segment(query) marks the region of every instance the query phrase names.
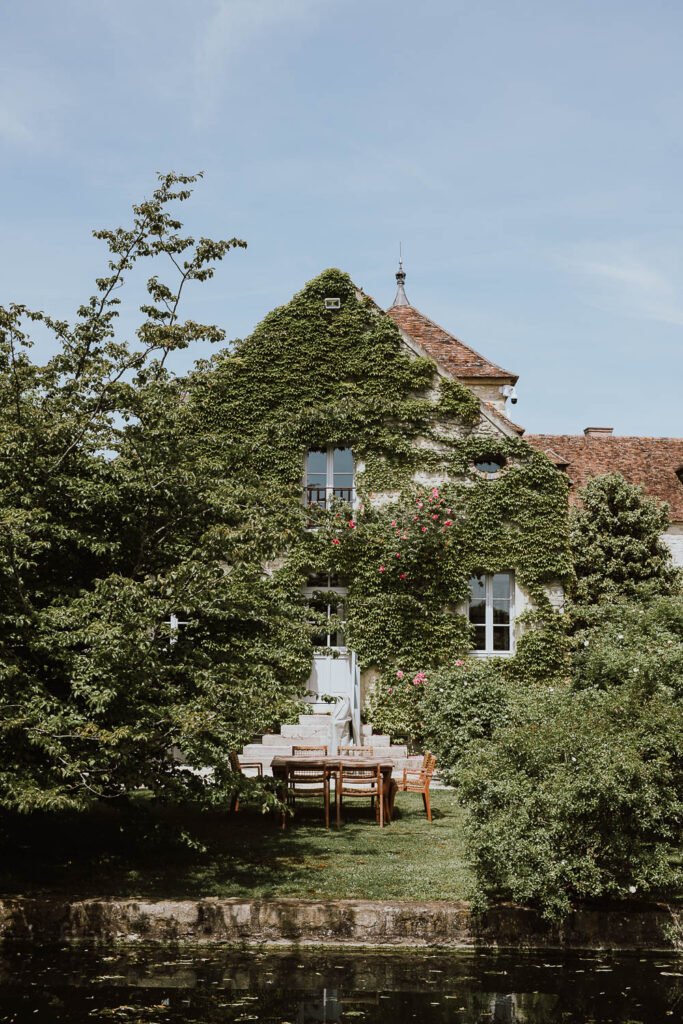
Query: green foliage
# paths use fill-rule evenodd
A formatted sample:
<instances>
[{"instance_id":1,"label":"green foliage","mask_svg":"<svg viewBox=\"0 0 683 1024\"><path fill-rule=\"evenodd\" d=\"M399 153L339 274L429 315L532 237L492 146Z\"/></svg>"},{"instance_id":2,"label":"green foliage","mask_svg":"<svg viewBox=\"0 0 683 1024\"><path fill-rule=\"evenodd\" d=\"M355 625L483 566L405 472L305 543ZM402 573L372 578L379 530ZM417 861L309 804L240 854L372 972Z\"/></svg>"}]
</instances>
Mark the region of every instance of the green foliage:
<instances>
[{"instance_id":1,"label":"green foliage","mask_svg":"<svg viewBox=\"0 0 683 1024\"><path fill-rule=\"evenodd\" d=\"M612 600L616 596L635 596L645 587L655 593L666 594L680 589L680 574L672 564L671 552L661 538L668 525L668 508L655 499L645 495L642 487L630 484L618 473L593 478L580 492L581 506L571 511L571 544L576 576L574 599L580 605Z\"/></svg>"},{"instance_id":2,"label":"green foliage","mask_svg":"<svg viewBox=\"0 0 683 1024\"><path fill-rule=\"evenodd\" d=\"M256 732L291 714L310 663L307 630L300 604L278 581L263 576L262 563L274 540L267 528L245 510L244 494L226 478L186 397L185 385L168 374L163 365L168 353L200 339L218 341L224 336L218 328L179 319L179 298L190 282L210 279L217 261L242 242L184 237L172 206L188 198L194 177L166 175L151 198L134 208L131 228L96 233L109 248L109 271L97 281L97 291L68 324L16 305L0 311L0 803L14 810L79 806L95 797L115 798L142 784L159 793L225 797L232 785L226 753ZM134 344L116 334L122 283L143 261L159 267L164 259L175 278L171 285L152 275ZM43 366L30 361L30 332L36 323L53 334L61 350ZM193 773L180 771L167 752L175 744L194 766L213 770L211 785L201 785ZM168 622L171 612L186 623L173 638Z\"/></svg>"},{"instance_id":3,"label":"green foliage","mask_svg":"<svg viewBox=\"0 0 683 1024\"><path fill-rule=\"evenodd\" d=\"M440 394L439 409L444 415L457 418L466 424L472 426L478 421L480 412L479 400L471 390L457 380L442 378L439 383Z\"/></svg>"},{"instance_id":4,"label":"green foliage","mask_svg":"<svg viewBox=\"0 0 683 1024\"><path fill-rule=\"evenodd\" d=\"M422 711L425 746L437 756L440 774L447 783L457 783L457 767L474 741L490 739L495 729L506 723L515 688L506 671L506 663L499 659L471 660L457 660L452 667L443 668L431 677L426 688Z\"/></svg>"},{"instance_id":5,"label":"green foliage","mask_svg":"<svg viewBox=\"0 0 683 1024\"><path fill-rule=\"evenodd\" d=\"M538 906L548 918L564 918L580 900L602 897L639 897L676 891L682 876L670 855L683 837L683 734L680 705L660 693L644 699L641 689L623 686L607 690L533 689L520 693L511 712L512 720L495 731L491 739L472 746L458 772L462 796L469 810L468 833L481 899L506 898Z\"/></svg>"},{"instance_id":6,"label":"green foliage","mask_svg":"<svg viewBox=\"0 0 683 1024\"><path fill-rule=\"evenodd\" d=\"M626 685L642 689L644 698L657 692L683 702L683 598L675 596L636 601L620 600L610 604L602 603L592 610L588 624L573 639L572 671L573 683L576 688L606 689Z\"/></svg>"}]
</instances>

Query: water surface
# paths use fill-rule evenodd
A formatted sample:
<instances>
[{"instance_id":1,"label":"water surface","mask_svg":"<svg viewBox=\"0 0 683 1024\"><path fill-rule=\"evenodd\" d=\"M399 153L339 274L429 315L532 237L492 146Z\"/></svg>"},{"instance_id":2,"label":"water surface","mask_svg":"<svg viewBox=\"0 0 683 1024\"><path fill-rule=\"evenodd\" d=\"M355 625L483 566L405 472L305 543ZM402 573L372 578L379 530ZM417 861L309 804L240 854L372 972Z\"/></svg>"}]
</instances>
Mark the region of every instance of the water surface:
<instances>
[{"instance_id":1,"label":"water surface","mask_svg":"<svg viewBox=\"0 0 683 1024\"><path fill-rule=\"evenodd\" d=\"M400 1024L457 1022L461 1024L607 1024L660 1024L683 1021L683 959L672 957L618 957L594 955L497 955L472 953L336 952L237 953L221 948L182 947L162 950L142 947L106 953L82 948L35 952L18 949L6 952L0 962L0 1022L43 1022L78 1024L119 1021L128 1024L199 1024L259 1022L263 1024Z\"/></svg>"}]
</instances>

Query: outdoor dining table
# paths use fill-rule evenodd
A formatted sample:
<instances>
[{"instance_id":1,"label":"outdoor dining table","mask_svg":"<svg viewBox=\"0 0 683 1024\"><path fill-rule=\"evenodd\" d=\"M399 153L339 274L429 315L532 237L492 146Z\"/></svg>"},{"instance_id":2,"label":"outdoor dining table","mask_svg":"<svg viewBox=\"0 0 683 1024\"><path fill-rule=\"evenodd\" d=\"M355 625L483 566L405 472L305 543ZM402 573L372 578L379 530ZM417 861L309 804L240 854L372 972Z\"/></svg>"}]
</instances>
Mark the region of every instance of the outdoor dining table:
<instances>
[{"instance_id":1,"label":"outdoor dining table","mask_svg":"<svg viewBox=\"0 0 683 1024\"><path fill-rule=\"evenodd\" d=\"M308 768L314 770L324 771L329 783L339 771L340 767L380 768L382 776L382 789L384 797L386 821L390 821L393 807L391 780L393 767L393 762L387 758L350 756L344 757L332 755L323 756L309 755L278 755L272 758L271 766L274 778L284 790L287 782L287 775L290 768Z\"/></svg>"}]
</instances>

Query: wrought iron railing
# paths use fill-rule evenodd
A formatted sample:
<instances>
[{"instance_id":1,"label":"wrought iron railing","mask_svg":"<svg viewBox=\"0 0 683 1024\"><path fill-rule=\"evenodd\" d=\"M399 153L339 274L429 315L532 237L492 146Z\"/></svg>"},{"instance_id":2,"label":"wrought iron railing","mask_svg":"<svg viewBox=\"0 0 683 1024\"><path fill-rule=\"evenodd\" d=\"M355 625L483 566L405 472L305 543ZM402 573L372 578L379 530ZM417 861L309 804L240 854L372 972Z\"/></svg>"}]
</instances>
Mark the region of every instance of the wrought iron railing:
<instances>
[{"instance_id":1,"label":"wrought iron railing","mask_svg":"<svg viewBox=\"0 0 683 1024\"><path fill-rule=\"evenodd\" d=\"M323 509L327 509L335 501L345 502L351 504L354 497L354 491L353 487L322 487L315 485L307 485L305 489L304 498L307 506Z\"/></svg>"}]
</instances>

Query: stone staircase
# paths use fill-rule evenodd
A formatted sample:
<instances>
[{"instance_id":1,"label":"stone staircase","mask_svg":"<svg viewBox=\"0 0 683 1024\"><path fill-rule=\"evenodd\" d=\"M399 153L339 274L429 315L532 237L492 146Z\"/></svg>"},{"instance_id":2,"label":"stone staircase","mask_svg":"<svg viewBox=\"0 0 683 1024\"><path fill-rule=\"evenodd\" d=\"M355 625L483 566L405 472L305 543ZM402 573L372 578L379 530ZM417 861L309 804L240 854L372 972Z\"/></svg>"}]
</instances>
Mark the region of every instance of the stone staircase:
<instances>
[{"instance_id":1,"label":"stone staircase","mask_svg":"<svg viewBox=\"0 0 683 1024\"><path fill-rule=\"evenodd\" d=\"M281 725L279 733L266 734L262 736L261 742L246 745L239 757L241 762L262 764L264 775L272 775L271 764L273 757L292 755L292 745L305 745L328 744L330 732L330 714L300 714L298 724ZM400 771L404 768L419 769L422 763L421 755L409 756L406 745L392 744L389 735L374 734L370 725L362 725L361 730L362 746L371 747L375 756L385 757L393 762L394 773Z\"/></svg>"}]
</instances>

